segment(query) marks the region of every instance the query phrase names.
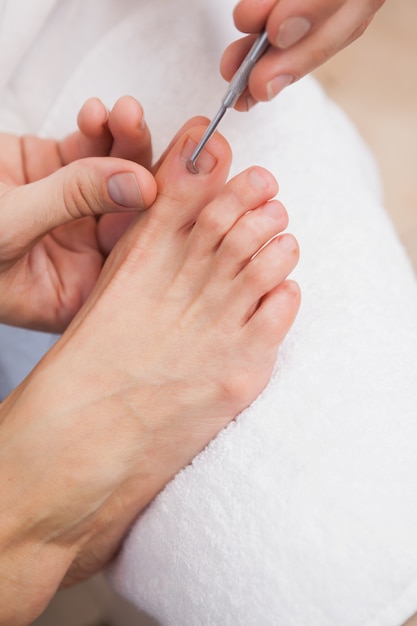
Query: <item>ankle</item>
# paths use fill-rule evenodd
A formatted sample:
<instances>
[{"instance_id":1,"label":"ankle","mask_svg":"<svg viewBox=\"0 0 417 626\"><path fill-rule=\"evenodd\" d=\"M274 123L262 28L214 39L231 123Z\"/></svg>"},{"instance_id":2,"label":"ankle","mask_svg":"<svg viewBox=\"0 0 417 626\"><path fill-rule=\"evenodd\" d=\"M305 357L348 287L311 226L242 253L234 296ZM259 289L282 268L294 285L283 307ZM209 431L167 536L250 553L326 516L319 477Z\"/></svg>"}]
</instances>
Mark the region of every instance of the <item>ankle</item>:
<instances>
[{"instance_id":1,"label":"ankle","mask_svg":"<svg viewBox=\"0 0 417 626\"><path fill-rule=\"evenodd\" d=\"M59 586L74 556L69 550L57 545L45 543L32 537L21 538L18 530L15 537L8 536L5 541L3 535L0 542L2 548L0 558L0 623L5 626L26 626L38 617L48 605Z\"/></svg>"}]
</instances>

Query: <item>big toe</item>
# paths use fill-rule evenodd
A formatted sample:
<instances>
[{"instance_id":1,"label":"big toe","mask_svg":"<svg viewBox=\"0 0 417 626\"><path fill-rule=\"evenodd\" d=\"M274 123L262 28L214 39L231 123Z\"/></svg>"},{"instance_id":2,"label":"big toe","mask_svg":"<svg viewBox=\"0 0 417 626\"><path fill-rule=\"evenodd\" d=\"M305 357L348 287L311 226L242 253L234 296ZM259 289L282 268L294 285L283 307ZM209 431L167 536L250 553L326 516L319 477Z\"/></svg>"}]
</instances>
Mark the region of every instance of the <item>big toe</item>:
<instances>
[{"instance_id":1,"label":"big toe","mask_svg":"<svg viewBox=\"0 0 417 626\"><path fill-rule=\"evenodd\" d=\"M212 137L200 155L198 161L198 173L191 173L187 168L187 162L193 153L206 129L201 126L195 126L188 129L175 143L165 156L155 176L158 188L158 197L152 209L153 217L164 223L176 223L179 227L193 223L200 212L220 191L225 183L229 172L232 156L230 146L223 136L217 133Z\"/></svg>"}]
</instances>

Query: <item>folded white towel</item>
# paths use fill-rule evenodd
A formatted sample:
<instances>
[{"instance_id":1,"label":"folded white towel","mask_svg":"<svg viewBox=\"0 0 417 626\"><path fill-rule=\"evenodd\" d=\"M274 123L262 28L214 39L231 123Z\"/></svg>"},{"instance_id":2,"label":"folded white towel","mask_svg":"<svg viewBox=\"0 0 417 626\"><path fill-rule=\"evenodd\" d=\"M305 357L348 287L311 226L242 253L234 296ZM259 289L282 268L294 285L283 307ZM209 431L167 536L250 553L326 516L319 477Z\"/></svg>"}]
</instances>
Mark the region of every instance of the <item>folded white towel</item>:
<instances>
[{"instance_id":1,"label":"folded white towel","mask_svg":"<svg viewBox=\"0 0 417 626\"><path fill-rule=\"evenodd\" d=\"M417 609L417 517L415 440L417 436L417 287L413 272L382 208L379 185L373 162L353 127L310 78L289 89L273 103L255 108L249 115L229 114L220 128L229 139L235 152L234 172L256 162L274 171L281 184L280 196L290 212L290 229L300 242L303 257L295 274L304 292L301 313L281 351L271 383L261 396L161 493L136 523L110 575L115 585L137 605L155 616L162 625L323 626L398 626ZM235 0L211 1L113 0L123 11L112 28L108 22L71 66L67 52L68 81L51 95L47 110L32 112L31 125L47 134L70 130L78 106L89 95L100 95L110 105L122 93L131 92L143 102L158 154L182 121L196 113L214 114L224 88L217 69L220 52L230 34L230 15ZM40 63L48 44L43 38L21 66L13 97L24 106L24 89L40 75L53 77L53 69ZM97 20L103 18L99 0L74 0L82 23L83 12L95 7ZM47 25L65 37L57 8Z\"/></svg>"},{"instance_id":2,"label":"folded white towel","mask_svg":"<svg viewBox=\"0 0 417 626\"><path fill-rule=\"evenodd\" d=\"M355 131L309 79L283 95L276 104L258 110L250 119L239 119L236 135L231 128L239 166L252 161L264 163L278 174L291 219L290 228L299 238L303 257L295 274L302 287L303 301L300 317L281 350L273 380L258 400L166 488L136 523L110 575L117 588L165 625L320 626L399 626L417 610L417 456L414 449L417 435L417 290L414 275L383 211L369 158Z\"/></svg>"}]
</instances>

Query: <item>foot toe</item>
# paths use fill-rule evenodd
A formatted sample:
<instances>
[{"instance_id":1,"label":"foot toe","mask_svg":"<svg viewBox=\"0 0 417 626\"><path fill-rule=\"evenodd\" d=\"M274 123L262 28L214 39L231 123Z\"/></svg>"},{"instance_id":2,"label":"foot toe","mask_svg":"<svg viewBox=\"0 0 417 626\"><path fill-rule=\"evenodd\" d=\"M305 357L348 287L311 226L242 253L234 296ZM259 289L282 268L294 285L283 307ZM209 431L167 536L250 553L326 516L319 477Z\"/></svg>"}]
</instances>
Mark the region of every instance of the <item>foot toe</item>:
<instances>
[{"instance_id":1,"label":"foot toe","mask_svg":"<svg viewBox=\"0 0 417 626\"><path fill-rule=\"evenodd\" d=\"M239 316L244 325L258 309L261 302L267 295L282 284L295 267L299 258L299 250L297 242L291 234L284 234L273 239L256 254L243 268L234 281L235 287L232 298L234 309L234 315Z\"/></svg>"},{"instance_id":2,"label":"foot toe","mask_svg":"<svg viewBox=\"0 0 417 626\"><path fill-rule=\"evenodd\" d=\"M201 211L220 191L224 185L229 171L231 160L231 152L228 142L217 132L211 139L199 157L199 174L191 174L187 168L187 162L194 150L205 129L201 127L193 127L188 130L175 144L166 156L155 175L159 192L157 200L152 209L152 218L165 223L175 222L178 227L192 225Z\"/></svg>"},{"instance_id":3,"label":"foot toe","mask_svg":"<svg viewBox=\"0 0 417 626\"><path fill-rule=\"evenodd\" d=\"M152 162L152 148L150 132L145 121L143 108L137 100L130 96L122 96L115 104L109 115L108 126L113 138L113 144L111 152L111 156L132 160L143 165L149 169Z\"/></svg>"},{"instance_id":4,"label":"foot toe","mask_svg":"<svg viewBox=\"0 0 417 626\"><path fill-rule=\"evenodd\" d=\"M277 193L278 185L272 174L262 168L253 167L232 178L215 199L205 207L199 216L190 238L190 247L194 253L194 262L198 257L205 258L217 250L222 249L221 263L224 273L234 272L229 267L229 260L235 266L242 263L242 258L249 258L246 244L255 232L247 233L250 227L243 224L261 220L253 220L250 216L258 213L259 208ZM276 230L272 227L270 237L286 227L286 211L280 204L278 220L284 224ZM257 236L248 246L252 250L249 257L268 239L263 239L256 248L256 241L262 240L262 236ZM270 222L274 220L271 215Z\"/></svg>"},{"instance_id":5,"label":"foot toe","mask_svg":"<svg viewBox=\"0 0 417 626\"><path fill-rule=\"evenodd\" d=\"M224 238L217 253L217 263L218 271L227 279L234 279L265 245L285 229L288 225L288 215L284 206L278 201L272 200L259 207L244 214Z\"/></svg>"}]
</instances>

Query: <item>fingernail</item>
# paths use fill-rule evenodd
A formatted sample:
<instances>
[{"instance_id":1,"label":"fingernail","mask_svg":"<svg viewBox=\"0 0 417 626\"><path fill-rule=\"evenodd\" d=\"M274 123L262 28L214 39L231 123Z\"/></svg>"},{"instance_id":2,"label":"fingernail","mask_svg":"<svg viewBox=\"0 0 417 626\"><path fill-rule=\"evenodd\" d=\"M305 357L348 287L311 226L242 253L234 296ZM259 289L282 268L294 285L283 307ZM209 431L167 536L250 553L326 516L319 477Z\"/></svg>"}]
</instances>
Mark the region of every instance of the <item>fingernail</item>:
<instances>
[{"instance_id":1,"label":"fingernail","mask_svg":"<svg viewBox=\"0 0 417 626\"><path fill-rule=\"evenodd\" d=\"M276 77L267 83L267 96L269 100L271 100L286 87L292 83L294 79L291 75L284 74Z\"/></svg>"},{"instance_id":2,"label":"fingernail","mask_svg":"<svg viewBox=\"0 0 417 626\"><path fill-rule=\"evenodd\" d=\"M109 195L114 202L126 208L136 209L140 209L144 208L143 198L135 175L132 173L127 172L116 174L109 178L107 185Z\"/></svg>"},{"instance_id":3,"label":"fingernail","mask_svg":"<svg viewBox=\"0 0 417 626\"><path fill-rule=\"evenodd\" d=\"M308 32L311 28L312 24L307 18L296 16L298 17L291 17L284 21L280 26L276 40L276 46L282 49L288 48L302 39Z\"/></svg>"},{"instance_id":4,"label":"fingernail","mask_svg":"<svg viewBox=\"0 0 417 626\"><path fill-rule=\"evenodd\" d=\"M217 163L217 159L210 154L205 148L198 157L196 164L199 173L208 174L213 170ZM187 170L186 164L194 152L198 144L191 139L192 138L187 138L183 148L182 155L182 159Z\"/></svg>"}]
</instances>

